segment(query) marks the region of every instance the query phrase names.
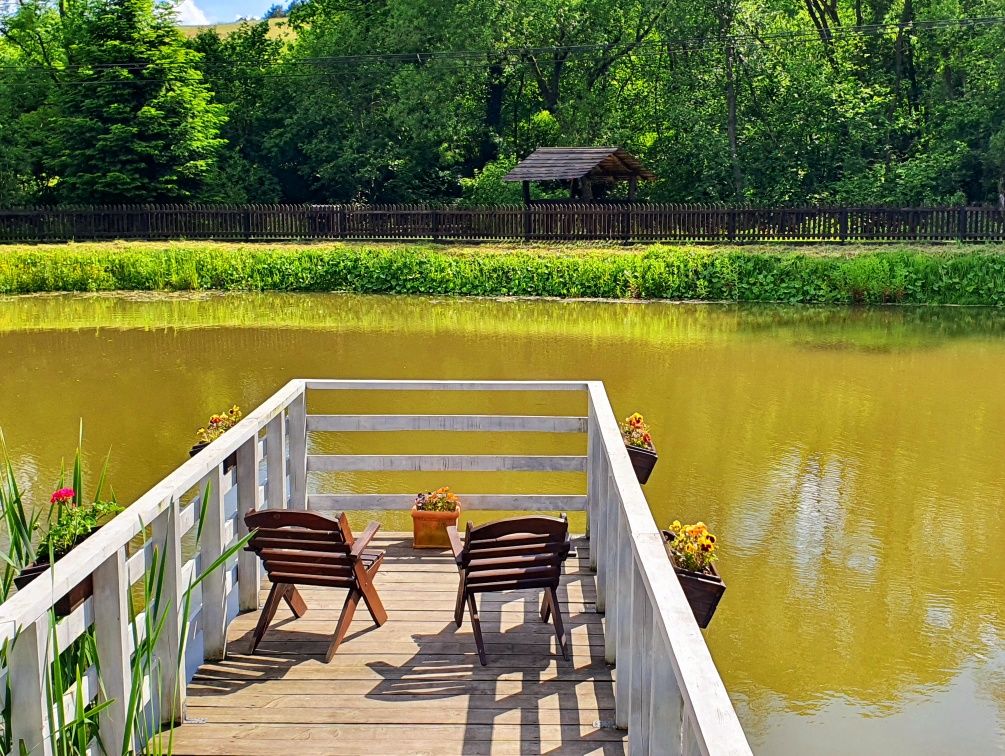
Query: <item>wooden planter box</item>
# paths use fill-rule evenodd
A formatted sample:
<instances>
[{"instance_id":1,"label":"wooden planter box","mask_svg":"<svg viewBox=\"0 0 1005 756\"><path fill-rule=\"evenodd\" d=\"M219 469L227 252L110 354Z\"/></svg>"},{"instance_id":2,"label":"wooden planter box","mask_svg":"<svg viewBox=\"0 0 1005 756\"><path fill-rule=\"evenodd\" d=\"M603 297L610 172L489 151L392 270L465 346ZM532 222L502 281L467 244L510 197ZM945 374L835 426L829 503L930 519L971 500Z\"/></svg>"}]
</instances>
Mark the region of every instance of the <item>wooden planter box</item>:
<instances>
[{"instance_id":1,"label":"wooden planter box","mask_svg":"<svg viewBox=\"0 0 1005 756\"><path fill-rule=\"evenodd\" d=\"M644 485L648 480L658 459L658 455L655 449L651 450L626 445L626 447L639 483Z\"/></svg>"},{"instance_id":2,"label":"wooden planter box","mask_svg":"<svg viewBox=\"0 0 1005 756\"><path fill-rule=\"evenodd\" d=\"M235 452L224 459L223 468L223 473L229 473L236 465L237 453ZM189 451L190 457L193 457L207 447L212 442L199 442L191 447Z\"/></svg>"},{"instance_id":3,"label":"wooden planter box","mask_svg":"<svg viewBox=\"0 0 1005 756\"><path fill-rule=\"evenodd\" d=\"M89 574L85 579L75 586L54 605L54 610L57 618L65 617L82 604L93 595L93 578ZM37 562L24 568L19 575L14 578L14 584L20 591L39 576L44 574L51 566L47 561L42 563Z\"/></svg>"},{"instance_id":4,"label":"wooden planter box","mask_svg":"<svg viewBox=\"0 0 1005 756\"><path fill-rule=\"evenodd\" d=\"M418 510L417 505L413 505L411 512L413 523L413 548L444 549L450 548L450 542L447 532L448 526L457 524L462 508L459 504L455 511L450 512Z\"/></svg>"},{"instance_id":5,"label":"wooden planter box","mask_svg":"<svg viewBox=\"0 0 1005 756\"><path fill-rule=\"evenodd\" d=\"M663 531L665 546L668 555L699 627L706 628L709 624L726 587L722 579L716 571L714 564L710 565L708 573L700 573L684 569L678 566L669 544L673 536L667 531Z\"/></svg>"}]
</instances>

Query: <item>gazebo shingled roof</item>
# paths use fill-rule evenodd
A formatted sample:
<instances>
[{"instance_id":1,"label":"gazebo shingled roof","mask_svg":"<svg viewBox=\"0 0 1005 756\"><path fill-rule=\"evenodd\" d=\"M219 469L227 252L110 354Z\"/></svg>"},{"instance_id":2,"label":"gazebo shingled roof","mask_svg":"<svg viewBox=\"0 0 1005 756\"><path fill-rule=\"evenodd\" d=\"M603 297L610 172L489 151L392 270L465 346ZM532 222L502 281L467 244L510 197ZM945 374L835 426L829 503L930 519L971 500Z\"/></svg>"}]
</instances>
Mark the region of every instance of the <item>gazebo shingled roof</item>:
<instances>
[{"instance_id":1,"label":"gazebo shingled roof","mask_svg":"<svg viewBox=\"0 0 1005 756\"><path fill-rule=\"evenodd\" d=\"M618 146L602 147L555 147L539 148L523 160L503 178L506 182L584 179L588 177L626 180L633 178L651 180L657 177L636 158Z\"/></svg>"}]
</instances>

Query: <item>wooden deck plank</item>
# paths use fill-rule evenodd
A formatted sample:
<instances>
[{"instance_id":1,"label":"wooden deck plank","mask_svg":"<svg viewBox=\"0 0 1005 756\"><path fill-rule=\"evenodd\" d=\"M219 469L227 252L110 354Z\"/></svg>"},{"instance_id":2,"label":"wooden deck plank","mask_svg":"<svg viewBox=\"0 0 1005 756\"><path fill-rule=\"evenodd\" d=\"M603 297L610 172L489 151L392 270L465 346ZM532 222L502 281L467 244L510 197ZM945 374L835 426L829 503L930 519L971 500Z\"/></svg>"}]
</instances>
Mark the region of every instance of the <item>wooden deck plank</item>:
<instances>
[{"instance_id":1,"label":"wooden deck plank","mask_svg":"<svg viewBox=\"0 0 1005 756\"><path fill-rule=\"evenodd\" d=\"M375 582L390 619L378 629L361 606L335 658L327 665L322 660L345 595L336 589L302 589L309 612L299 621L283 606L254 656L247 653L258 612L238 616L229 627L227 659L202 665L188 691L188 721L174 732L175 754L274 754L285 740L300 754L406 754L625 753L626 733L612 728L614 671L604 661L603 618L595 612L595 579L581 555L569 560L560 592L572 657L567 662L557 652L552 626L539 621L540 593L527 591L482 596L480 609L490 665L480 666L468 617L459 629L452 620L458 573L448 552L413 552L406 534L379 534L373 545L388 552ZM580 555L585 541L577 540ZM269 586L264 580L262 600Z\"/></svg>"}]
</instances>

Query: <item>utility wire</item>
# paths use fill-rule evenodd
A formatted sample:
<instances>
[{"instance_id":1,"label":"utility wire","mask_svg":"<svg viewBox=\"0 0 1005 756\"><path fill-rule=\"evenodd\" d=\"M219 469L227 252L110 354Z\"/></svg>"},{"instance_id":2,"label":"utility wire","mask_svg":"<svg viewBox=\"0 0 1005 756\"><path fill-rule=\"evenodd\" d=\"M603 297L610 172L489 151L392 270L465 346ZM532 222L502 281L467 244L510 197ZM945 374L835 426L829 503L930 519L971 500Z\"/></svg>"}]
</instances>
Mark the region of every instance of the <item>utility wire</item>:
<instances>
[{"instance_id":1,"label":"utility wire","mask_svg":"<svg viewBox=\"0 0 1005 756\"><path fill-rule=\"evenodd\" d=\"M209 77L236 80L288 79L317 78L331 75L329 68L367 64L388 63L425 65L435 63L459 70L490 62L504 64L535 62L540 65L553 65L560 61L569 62L573 59L597 59L615 52L623 46L597 43L580 45L505 48L497 50L474 50L360 54L356 55L307 57L276 62L264 69L242 69L242 63L227 61L202 70L199 76L174 76L169 72L172 67L192 65L184 63L154 63L134 62L70 65L52 69L42 66L0 66L0 71L69 74L83 72L93 75L102 72L131 72L156 71L163 78L85 79L65 82L76 85L136 85L173 82L205 82ZM777 41L796 42L821 42L820 34L815 29L803 31L694 36L639 44L623 54L634 59L645 59L741 43ZM840 26L830 29L830 42L844 37L879 36L889 33L914 33L956 28L969 28L1005 25L1005 15L852 26ZM308 71L295 71L305 67L313 69Z\"/></svg>"}]
</instances>

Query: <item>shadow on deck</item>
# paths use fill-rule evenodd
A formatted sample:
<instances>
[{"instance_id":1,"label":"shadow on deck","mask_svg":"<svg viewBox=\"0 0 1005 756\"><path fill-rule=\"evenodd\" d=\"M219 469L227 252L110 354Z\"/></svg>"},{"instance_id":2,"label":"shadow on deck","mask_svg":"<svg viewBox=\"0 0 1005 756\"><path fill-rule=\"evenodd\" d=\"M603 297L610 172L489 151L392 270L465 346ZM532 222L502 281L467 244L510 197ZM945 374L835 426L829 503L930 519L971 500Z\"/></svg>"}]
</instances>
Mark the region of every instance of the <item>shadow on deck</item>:
<instances>
[{"instance_id":1,"label":"shadow on deck","mask_svg":"<svg viewBox=\"0 0 1005 756\"><path fill-rule=\"evenodd\" d=\"M489 664L480 666L468 617L459 629L451 619L458 581L453 561L446 552L412 550L409 533L377 536L373 545L388 552L375 583L390 617L384 627L374 627L366 610L357 612L346 639L329 665L322 662L345 595L337 589L302 589L309 613L296 621L284 605L254 657L247 654L257 613L241 614L230 626L227 660L203 664L189 688L187 722L174 732L175 754L281 754L286 747L299 754L396 754L625 753L625 732L614 729L613 669L605 662L602 617L595 612L595 581L588 565L586 541L576 541L578 552L566 564L559 595L570 636L571 661L562 660L550 625L539 620L539 591L483 595L480 606Z\"/></svg>"}]
</instances>

